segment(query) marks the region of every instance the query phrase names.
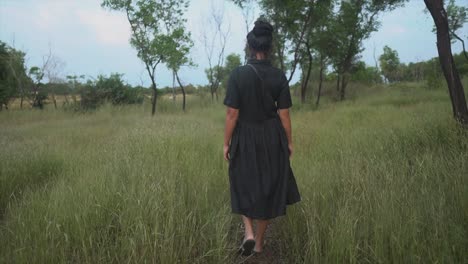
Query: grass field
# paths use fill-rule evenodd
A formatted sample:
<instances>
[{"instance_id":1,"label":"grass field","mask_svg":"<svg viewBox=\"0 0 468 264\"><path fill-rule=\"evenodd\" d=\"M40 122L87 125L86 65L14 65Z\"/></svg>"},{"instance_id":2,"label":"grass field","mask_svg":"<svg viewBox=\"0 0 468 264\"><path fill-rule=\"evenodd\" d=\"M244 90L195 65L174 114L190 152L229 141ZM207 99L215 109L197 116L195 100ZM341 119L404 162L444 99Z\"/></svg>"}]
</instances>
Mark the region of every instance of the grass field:
<instances>
[{"instance_id":1,"label":"grass field","mask_svg":"<svg viewBox=\"0 0 468 264\"><path fill-rule=\"evenodd\" d=\"M135 263L229 263L238 261L235 252L239 242L239 218L230 212L227 165L222 158L224 108L221 103L211 104L208 97L204 99L190 98L187 113L182 113L170 100L160 101L157 117L149 117L149 105L134 107L104 107L93 113L79 113L49 110L0 111L0 263ZM284 263L468 263L468 134L453 121L446 90L426 90L416 87L403 86L384 89L341 103L327 104L315 111L313 106L296 103L292 110L293 132L295 147L292 165L302 197L302 202L288 208L288 215L275 220L274 233L279 242L275 250Z\"/></svg>"}]
</instances>

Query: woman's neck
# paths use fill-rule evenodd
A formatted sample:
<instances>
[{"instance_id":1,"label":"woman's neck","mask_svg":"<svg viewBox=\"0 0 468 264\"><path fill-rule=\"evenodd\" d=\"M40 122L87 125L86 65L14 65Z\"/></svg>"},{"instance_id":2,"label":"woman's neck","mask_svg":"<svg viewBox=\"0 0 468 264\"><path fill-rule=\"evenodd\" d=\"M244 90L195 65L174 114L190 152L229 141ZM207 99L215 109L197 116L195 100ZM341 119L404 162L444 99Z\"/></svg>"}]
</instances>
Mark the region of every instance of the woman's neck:
<instances>
[{"instance_id":1,"label":"woman's neck","mask_svg":"<svg viewBox=\"0 0 468 264\"><path fill-rule=\"evenodd\" d=\"M262 60L266 59L266 57L265 53L259 52L258 51L255 55L255 58L258 60Z\"/></svg>"}]
</instances>

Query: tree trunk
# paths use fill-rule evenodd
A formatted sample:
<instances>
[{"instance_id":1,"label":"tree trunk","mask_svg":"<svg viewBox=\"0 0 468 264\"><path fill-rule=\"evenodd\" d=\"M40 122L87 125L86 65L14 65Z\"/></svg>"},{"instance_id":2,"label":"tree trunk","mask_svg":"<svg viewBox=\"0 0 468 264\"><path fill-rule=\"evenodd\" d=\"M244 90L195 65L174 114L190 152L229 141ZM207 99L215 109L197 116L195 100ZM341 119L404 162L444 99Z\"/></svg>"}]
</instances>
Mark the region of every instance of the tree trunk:
<instances>
[{"instance_id":1,"label":"tree trunk","mask_svg":"<svg viewBox=\"0 0 468 264\"><path fill-rule=\"evenodd\" d=\"M217 80L217 82L214 86L214 95L217 102L218 100L218 92L219 84L219 80Z\"/></svg>"},{"instance_id":2,"label":"tree trunk","mask_svg":"<svg viewBox=\"0 0 468 264\"><path fill-rule=\"evenodd\" d=\"M294 53L293 63L289 78L288 77L288 82L289 84L294 75L296 69L297 63L299 60L299 50L300 46L303 41L306 32L309 26L309 23L311 19L314 8L313 7L315 6L311 5L309 5L309 9L303 25L302 28L299 39L297 42L296 47ZM307 47L310 54L310 50L308 46ZM314 2L310 1L311 4Z\"/></svg>"},{"instance_id":3,"label":"tree trunk","mask_svg":"<svg viewBox=\"0 0 468 264\"><path fill-rule=\"evenodd\" d=\"M152 116L154 116L156 111L157 95L156 82L155 84L154 78L150 78L152 79L152 88L153 92L152 99L151 104L152 102L152 113L151 111Z\"/></svg>"},{"instance_id":4,"label":"tree trunk","mask_svg":"<svg viewBox=\"0 0 468 264\"><path fill-rule=\"evenodd\" d=\"M456 120L462 124L467 125L468 123L468 110L463 87L452 56L451 45L446 11L444 8L442 0L424 0L425 3L432 16L436 26L437 32L437 47L439 56L439 60L447 83L452 104L453 115Z\"/></svg>"},{"instance_id":5,"label":"tree trunk","mask_svg":"<svg viewBox=\"0 0 468 264\"><path fill-rule=\"evenodd\" d=\"M280 67L283 72L286 73L286 71L284 63L284 56L283 56L281 48L279 44L276 44L278 45L274 45L277 47L278 59L280 63Z\"/></svg>"},{"instance_id":6,"label":"tree trunk","mask_svg":"<svg viewBox=\"0 0 468 264\"><path fill-rule=\"evenodd\" d=\"M323 81L323 77L324 63L322 58L321 61L320 69L319 80L319 84L317 98L316 102L316 106L318 107L321 95Z\"/></svg>"},{"instance_id":7,"label":"tree trunk","mask_svg":"<svg viewBox=\"0 0 468 264\"><path fill-rule=\"evenodd\" d=\"M302 70L301 76L300 78L301 82L299 91L300 93L301 103L303 103L303 91L305 79L305 69L304 71L305 66L303 65L301 66ZM296 88L295 90L297 90Z\"/></svg>"},{"instance_id":8,"label":"tree trunk","mask_svg":"<svg viewBox=\"0 0 468 264\"><path fill-rule=\"evenodd\" d=\"M305 103L306 99L306 94L308 86L308 84L310 77L312 69L312 59L309 58L309 62L307 68L307 72L304 80L302 84L301 91L301 103Z\"/></svg>"},{"instance_id":9,"label":"tree trunk","mask_svg":"<svg viewBox=\"0 0 468 264\"><path fill-rule=\"evenodd\" d=\"M176 74L174 70L173 73L173 82L172 97L174 98L172 98L175 103L176 98L176 94L175 81L176 76L175 76Z\"/></svg>"},{"instance_id":10,"label":"tree trunk","mask_svg":"<svg viewBox=\"0 0 468 264\"><path fill-rule=\"evenodd\" d=\"M210 86L210 90L212 102L214 102L214 86L211 82Z\"/></svg>"},{"instance_id":11,"label":"tree trunk","mask_svg":"<svg viewBox=\"0 0 468 264\"><path fill-rule=\"evenodd\" d=\"M340 79L341 77L339 72L338 71L337 76L336 91L339 92L340 90Z\"/></svg>"},{"instance_id":12,"label":"tree trunk","mask_svg":"<svg viewBox=\"0 0 468 264\"><path fill-rule=\"evenodd\" d=\"M52 97L55 109L57 109L57 104L56 100L55 95L56 94L52 93Z\"/></svg>"},{"instance_id":13,"label":"tree trunk","mask_svg":"<svg viewBox=\"0 0 468 264\"><path fill-rule=\"evenodd\" d=\"M180 80L177 72L175 72L175 76L180 87L182 92L183 98L182 108L185 113L186 107L186 96L185 89Z\"/></svg>"},{"instance_id":14,"label":"tree trunk","mask_svg":"<svg viewBox=\"0 0 468 264\"><path fill-rule=\"evenodd\" d=\"M305 103L306 98L306 94L308 86L308 82L309 82L312 69L313 58L312 55L310 48L310 47L307 42L306 45L308 52L308 64L307 73L305 79L301 88L301 103Z\"/></svg>"},{"instance_id":15,"label":"tree trunk","mask_svg":"<svg viewBox=\"0 0 468 264\"><path fill-rule=\"evenodd\" d=\"M345 98L345 93L348 82L347 77L346 79L346 74L343 74L341 82L340 96L340 100L343 101Z\"/></svg>"},{"instance_id":16,"label":"tree trunk","mask_svg":"<svg viewBox=\"0 0 468 264\"><path fill-rule=\"evenodd\" d=\"M20 109L24 108L23 107L24 93L21 93L20 102Z\"/></svg>"}]
</instances>

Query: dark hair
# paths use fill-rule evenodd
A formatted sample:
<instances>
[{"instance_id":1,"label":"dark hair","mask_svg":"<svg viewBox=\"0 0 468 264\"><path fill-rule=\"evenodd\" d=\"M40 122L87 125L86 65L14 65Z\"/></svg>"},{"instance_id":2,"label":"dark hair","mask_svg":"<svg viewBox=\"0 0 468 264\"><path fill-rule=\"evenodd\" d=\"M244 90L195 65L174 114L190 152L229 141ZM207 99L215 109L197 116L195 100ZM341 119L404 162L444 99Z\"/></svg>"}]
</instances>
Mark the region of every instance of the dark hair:
<instances>
[{"instance_id":1,"label":"dark hair","mask_svg":"<svg viewBox=\"0 0 468 264\"><path fill-rule=\"evenodd\" d=\"M247 41L250 49L257 52L267 52L271 50L272 44L272 40L273 26L269 23L265 21L261 20L257 20L254 27L247 35Z\"/></svg>"}]
</instances>

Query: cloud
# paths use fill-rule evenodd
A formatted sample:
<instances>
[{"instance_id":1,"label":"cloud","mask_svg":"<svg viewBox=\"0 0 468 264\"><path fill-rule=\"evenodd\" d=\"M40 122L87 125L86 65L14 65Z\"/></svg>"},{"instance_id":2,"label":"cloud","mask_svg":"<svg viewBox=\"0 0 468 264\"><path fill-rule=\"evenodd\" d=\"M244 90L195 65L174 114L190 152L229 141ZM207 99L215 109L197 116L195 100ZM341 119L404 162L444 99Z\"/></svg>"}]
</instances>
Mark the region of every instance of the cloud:
<instances>
[{"instance_id":1,"label":"cloud","mask_svg":"<svg viewBox=\"0 0 468 264\"><path fill-rule=\"evenodd\" d=\"M396 24L392 24L394 25L390 25L386 27L385 26L384 32L390 35L400 35L406 33L408 31L404 26Z\"/></svg>"},{"instance_id":2,"label":"cloud","mask_svg":"<svg viewBox=\"0 0 468 264\"><path fill-rule=\"evenodd\" d=\"M127 21L122 14L116 13L111 13L107 11L100 9L89 9L85 10L76 10L76 14L80 23L89 28L95 35L98 42L104 45L121 46L127 46L131 35L130 29Z\"/></svg>"},{"instance_id":3,"label":"cloud","mask_svg":"<svg viewBox=\"0 0 468 264\"><path fill-rule=\"evenodd\" d=\"M54 1L51 0L40 3L32 3L31 9L27 10L24 10L19 13L24 17L34 17L34 23L39 29L47 32L51 32L63 29L63 28L68 26L73 20L73 11L76 7L73 3L68 0L58 1Z\"/></svg>"}]
</instances>

